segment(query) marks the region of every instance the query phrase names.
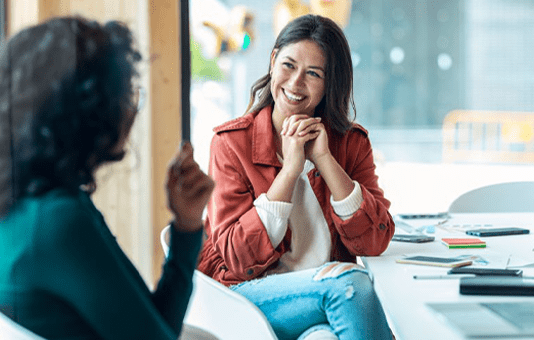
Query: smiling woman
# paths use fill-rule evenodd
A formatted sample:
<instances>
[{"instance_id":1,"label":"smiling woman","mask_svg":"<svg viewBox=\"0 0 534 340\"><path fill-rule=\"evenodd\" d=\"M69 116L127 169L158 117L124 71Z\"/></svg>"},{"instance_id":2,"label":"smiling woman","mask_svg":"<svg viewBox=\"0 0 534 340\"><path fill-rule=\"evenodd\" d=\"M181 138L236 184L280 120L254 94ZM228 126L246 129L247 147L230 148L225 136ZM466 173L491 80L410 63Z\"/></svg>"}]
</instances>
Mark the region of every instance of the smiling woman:
<instances>
[{"instance_id":1,"label":"smiling woman","mask_svg":"<svg viewBox=\"0 0 534 340\"><path fill-rule=\"evenodd\" d=\"M394 224L388 211L390 204L378 186L372 150L366 130L349 119L351 104L355 113L352 95L352 61L347 41L339 26L329 19L314 15L306 15L293 20L280 33L270 54L269 72L252 85L250 107L244 116L217 127L211 145L210 174L217 184L208 208L206 223L207 239L201 254L199 269L249 299L262 310L280 339L300 339L318 329L329 332L337 339L392 339L385 316L366 271L355 264L357 255L378 255L386 249L394 232Z\"/></svg>"},{"instance_id":2,"label":"smiling woman","mask_svg":"<svg viewBox=\"0 0 534 340\"><path fill-rule=\"evenodd\" d=\"M277 132L281 131L282 123L285 118L295 114L304 114L310 117L314 116L316 107L324 97L325 77L325 59L323 51L315 42L308 40L305 40L292 44L280 50L278 49L273 50L271 57L271 83L270 87L275 105L273 111L273 119Z\"/></svg>"}]
</instances>

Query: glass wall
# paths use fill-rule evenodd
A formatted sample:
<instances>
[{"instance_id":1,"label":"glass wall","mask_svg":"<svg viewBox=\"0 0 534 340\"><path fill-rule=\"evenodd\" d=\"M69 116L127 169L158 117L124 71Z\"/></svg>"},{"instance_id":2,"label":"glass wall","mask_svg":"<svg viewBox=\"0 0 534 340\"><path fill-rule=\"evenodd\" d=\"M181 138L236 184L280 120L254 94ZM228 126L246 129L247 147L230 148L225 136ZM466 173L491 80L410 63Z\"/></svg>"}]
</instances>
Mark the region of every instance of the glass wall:
<instances>
[{"instance_id":1,"label":"glass wall","mask_svg":"<svg viewBox=\"0 0 534 340\"><path fill-rule=\"evenodd\" d=\"M424 210L444 210L451 199L470 188L500 181L534 179L534 123L534 94L534 1L528 0L352 0L345 32L351 47L354 70L354 93L357 110L357 121L369 130L382 185L398 210L412 210L417 205ZM224 52L210 59L212 70L195 78L192 95L193 113L193 139L205 160L206 167L212 127L223 121L242 115L248 103L250 86L268 71L269 54L275 39L275 17L280 5L290 3L308 6L310 1L263 0L259 1L225 0L196 0L191 2L198 19L217 21L242 4L253 16L253 33L251 45L241 50ZM460 150L463 158L449 157L446 144ZM197 47L206 55L207 43L203 40ZM418 186L425 186L428 191L414 192ZM405 197L409 191L420 199ZM449 126L455 131L445 131L444 126ZM466 116L477 121L464 121ZM485 120L490 120L493 125L487 125ZM496 148L507 149L504 153Z\"/></svg>"}]
</instances>

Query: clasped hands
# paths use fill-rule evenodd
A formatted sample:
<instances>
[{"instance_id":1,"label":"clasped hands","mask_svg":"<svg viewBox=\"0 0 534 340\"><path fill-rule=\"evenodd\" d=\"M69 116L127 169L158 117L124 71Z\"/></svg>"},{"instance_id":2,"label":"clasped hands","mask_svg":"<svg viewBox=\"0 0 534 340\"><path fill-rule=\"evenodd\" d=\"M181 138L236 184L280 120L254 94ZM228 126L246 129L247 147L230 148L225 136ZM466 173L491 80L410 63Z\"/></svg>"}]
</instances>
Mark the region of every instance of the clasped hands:
<instances>
[{"instance_id":1,"label":"clasped hands","mask_svg":"<svg viewBox=\"0 0 534 340\"><path fill-rule=\"evenodd\" d=\"M303 170L306 158L317 166L323 156L331 155L328 146L328 137L324 126L321 122L321 118L308 116L303 114L297 114L284 119L280 134L282 145L282 150L284 162L284 168L294 171L298 176Z\"/></svg>"}]
</instances>

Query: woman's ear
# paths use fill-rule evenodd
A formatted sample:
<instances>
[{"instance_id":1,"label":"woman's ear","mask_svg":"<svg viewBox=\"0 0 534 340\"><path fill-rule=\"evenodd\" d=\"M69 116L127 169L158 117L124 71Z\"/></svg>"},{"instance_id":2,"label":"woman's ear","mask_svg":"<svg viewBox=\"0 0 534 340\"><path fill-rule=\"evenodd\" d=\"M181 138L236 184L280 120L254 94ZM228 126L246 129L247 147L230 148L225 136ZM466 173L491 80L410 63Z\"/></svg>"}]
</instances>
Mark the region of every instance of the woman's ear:
<instances>
[{"instance_id":1,"label":"woman's ear","mask_svg":"<svg viewBox=\"0 0 534 340\"><path fill-rule=\"evenodd\" d=\"M275 62L277 54L278 54L279 49L273 49L271 53L270 64L270 70L271 74L274 67Z\"/></svg>"}]
</instances>

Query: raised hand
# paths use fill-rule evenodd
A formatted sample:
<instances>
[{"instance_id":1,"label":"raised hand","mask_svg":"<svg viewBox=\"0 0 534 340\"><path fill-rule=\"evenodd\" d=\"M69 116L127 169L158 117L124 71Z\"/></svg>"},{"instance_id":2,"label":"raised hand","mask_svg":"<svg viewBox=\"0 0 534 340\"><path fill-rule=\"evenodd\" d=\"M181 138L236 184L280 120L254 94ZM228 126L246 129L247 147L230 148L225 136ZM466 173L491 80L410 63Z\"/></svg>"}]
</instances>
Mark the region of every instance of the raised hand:
<instances>
[{"instance_id":1,"label":"raised hand","mask_svg":"<svg viewBox=\"0 0 534 340\"><path fill-rule=\"evenodd\" d=\"M185 143L172 161L168 168L166 185L167 193L167 204L169 209L173 212L176 223L173 224L177 230L184 232L192 232L197 231L203 227L202 214L209 200L215 184L213 180L202 171L196 162L193 157L193 149L190 143Z\"/></svg>"}]
</instances>

